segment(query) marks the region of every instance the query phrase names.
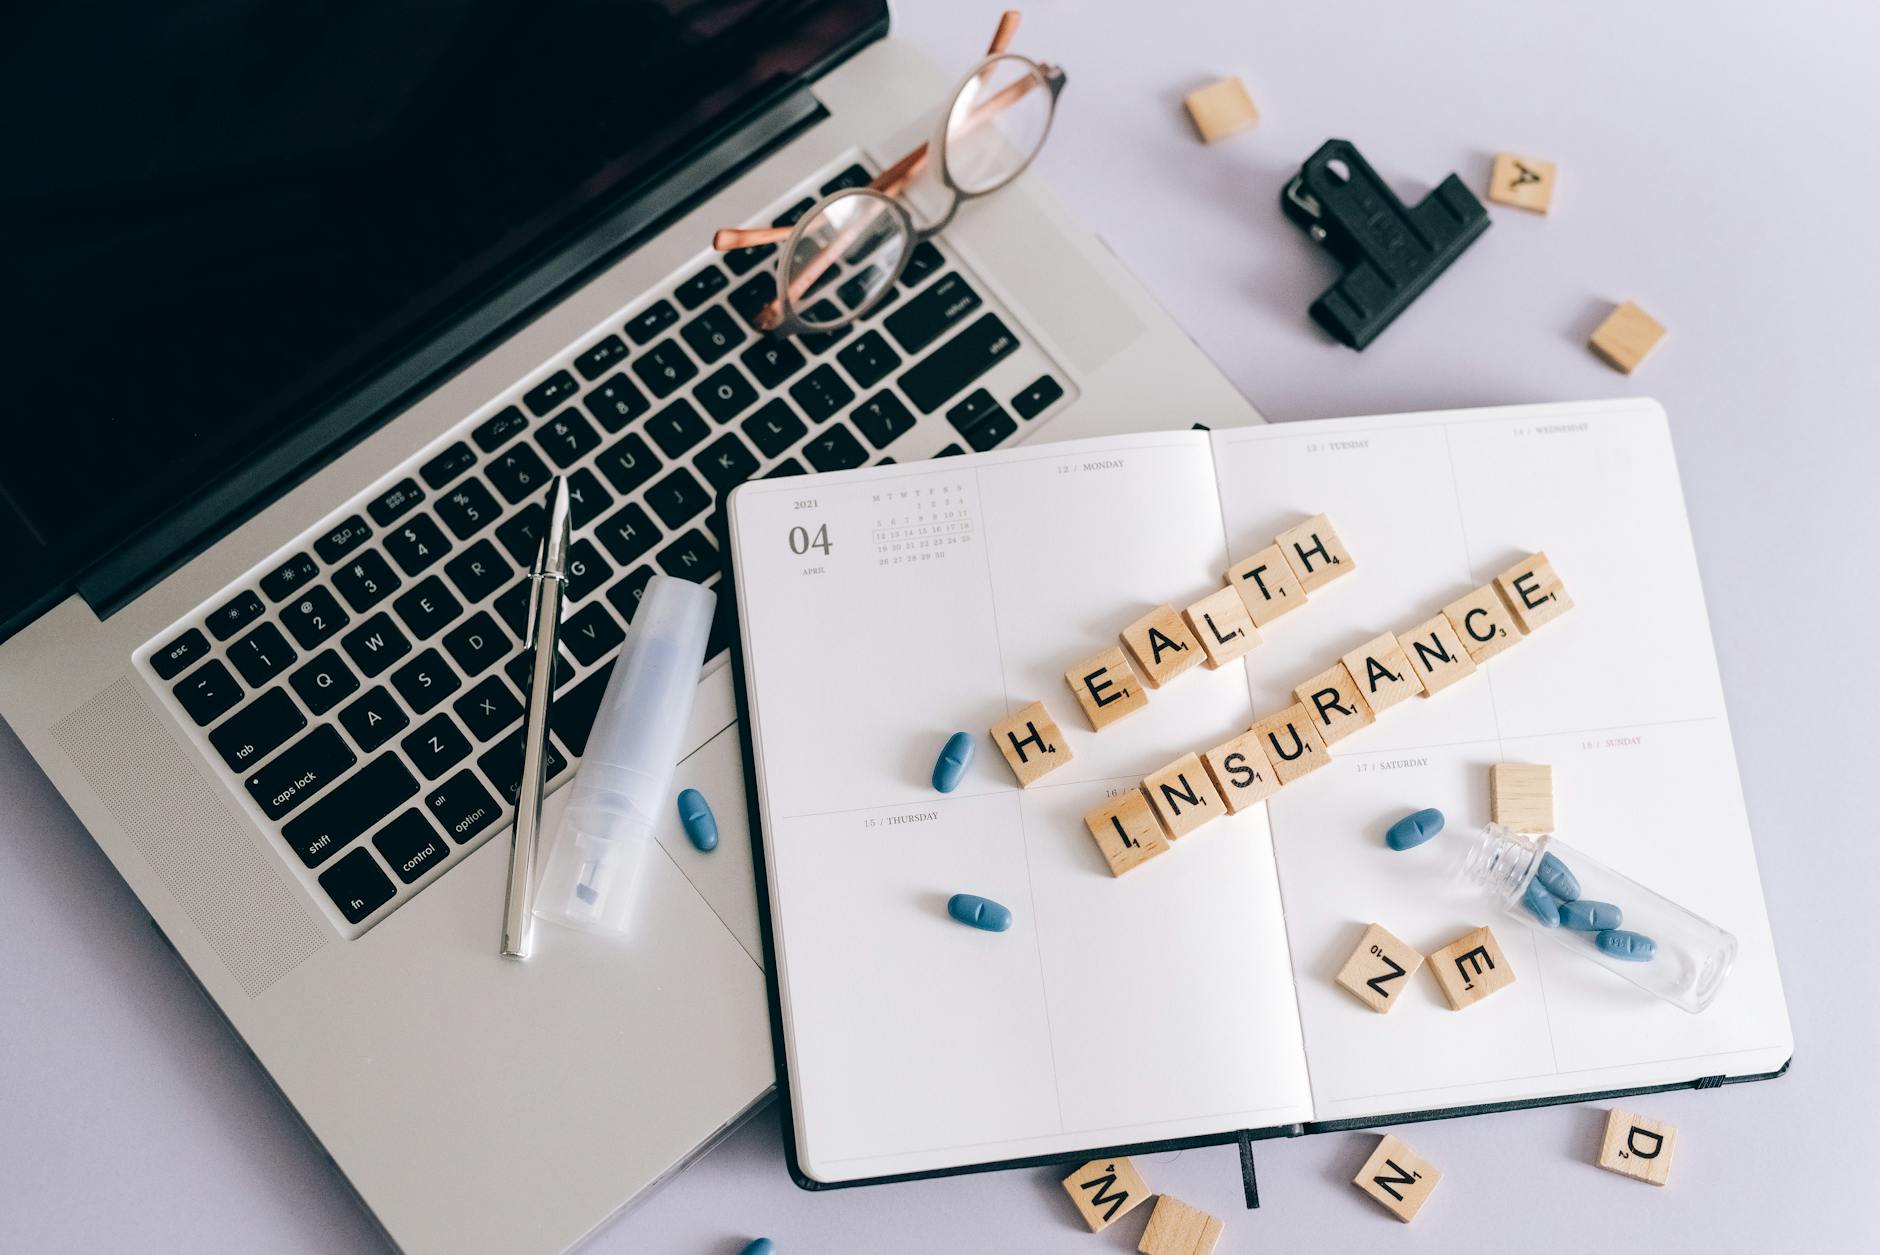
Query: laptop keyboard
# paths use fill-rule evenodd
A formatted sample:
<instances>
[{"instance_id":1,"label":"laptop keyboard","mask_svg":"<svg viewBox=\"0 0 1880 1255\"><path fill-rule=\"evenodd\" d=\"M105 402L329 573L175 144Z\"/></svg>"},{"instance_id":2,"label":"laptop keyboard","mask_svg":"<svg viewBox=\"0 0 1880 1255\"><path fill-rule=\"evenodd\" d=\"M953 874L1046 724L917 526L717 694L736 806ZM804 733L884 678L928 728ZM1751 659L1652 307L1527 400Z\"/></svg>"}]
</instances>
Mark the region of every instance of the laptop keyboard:
<instances>
[{"instance_id":1,"label":"laptop keyboard","mask_svg":"<svg viewBox=\"0 0 1880 1255\"><path fill-rule=\"evenodd\" d=\"M944 245L919 245L890 299L861 324L786 341L756 331L753 320L775 294L771 246L701 257L668 285L641 298L241 581L138 652L138 659L264 828L282 841L325 911L355 937L421 890L511 818L521 772L521 724L531 668L521 644L550 478L569 475L574 529L547 768L553 788L583 750L603 689L645 587L656 571L716 586L722 570L711 514L719 495L747 480L995 448L1066 401L1067 377ZM862 281L838 267L816 289L822 301L853 306ZM821 193L871 177L857 162L820 184ZM723 598L707 654L715 660L728 642ZM792 224L814 202L804 194L773 220Z\"/></svg>"}]
</instances>

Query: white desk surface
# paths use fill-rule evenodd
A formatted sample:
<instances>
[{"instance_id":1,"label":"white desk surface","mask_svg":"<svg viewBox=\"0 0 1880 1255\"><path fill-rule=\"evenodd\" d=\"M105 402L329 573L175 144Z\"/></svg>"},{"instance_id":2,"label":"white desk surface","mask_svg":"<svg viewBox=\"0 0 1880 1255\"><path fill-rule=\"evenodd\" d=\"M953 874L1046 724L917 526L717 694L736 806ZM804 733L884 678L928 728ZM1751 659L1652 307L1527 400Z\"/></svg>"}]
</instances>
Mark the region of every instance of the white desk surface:
<instances>
[{"instance_id":1,"label":"white desk surface","mask_svg":"<svg viewBox=\"0 0 1880 1255\"><path fill-rule=\"evenodd\" d=\"M1873 1250L1880 1238L1864 1157L1880 1108L1871 1055L1880 1027L1869 979L1880 885L1868 719L1880 695L1864 630L1880 610L1863 551L1879 533L1877 458L1880 121L1869 56L1880 39L1880 8L1815 1L1733 6L1689 0L1343 6L1167 0L1151 5L1043 0L1030 6L1017 49L1066 65L1071 81L1042 169L1238 385L1274 420L1649 392L1671 415L1798 1045L1791 1075L1771 1083L1634 1100L1682 1130L1672 1185L1660 1191L1593 1168L1601 1111L1569 1107L1410 1127L1407 1139L1447 1175L1424 1214L1406 1229L1349 1185L1375 1137L1340 1133L1258 1147L1263 1208L1243 1211L1233 1147L1151 1156L1139 1163L1151 1183L1226 1218L1225 1250L1352 1249L1384 1241L1415 1250L1587 1249L1592 1235L1641 1246L1640 1230L1691 1250ZM136 903L11 734L0 728L0 911L11 940L0 991L0 1242L19 1251L379 1251L383 1240L147 926ZM767 1112L597 1238L596 1252L733 1255L750 1235L772 1235L783 1254L1133 1251L1146 1208L1094 1238L1084 1232L1049 1169L817 1195L797 1191L784 1172L775 1113ZM1304 312L1334 269L1277 210L1280 186L1323 139L1350 138L1402 196L1416 197L1452 170L1480 194L1493 152L1504 147L1556 159L1562 173L1548 218L1491 206L1493 229L1363 355L1329 342ZM944 64L968 65L992 29L997 0L899 6L896 31ZM1671 329L1654 358L1629 379L1595 361L1583 342L1610 302L1634 298ZM1258 128L1209 148L1194 141L1178 102L1188 88L1230 72L1244 77L1264 117Z\"/></svg>"}]
</instances>

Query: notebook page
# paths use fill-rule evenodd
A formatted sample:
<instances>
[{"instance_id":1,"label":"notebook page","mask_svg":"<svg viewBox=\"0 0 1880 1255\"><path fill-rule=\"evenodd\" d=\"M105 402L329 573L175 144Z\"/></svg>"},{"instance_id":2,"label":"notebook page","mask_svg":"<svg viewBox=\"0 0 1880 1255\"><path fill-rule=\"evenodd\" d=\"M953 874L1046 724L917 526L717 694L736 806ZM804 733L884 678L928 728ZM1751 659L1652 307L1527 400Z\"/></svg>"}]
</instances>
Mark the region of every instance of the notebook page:
<instances>
[{"instance_id":1,"label":"notebook page","mask_svg":"<svg viewBox=\"0 0 1880 1255\"><path fill-rule=\"evenodd\" d=\"M1407 700L1332 747L1333 763L1269 800L1318 1120L1326 1120L1773 1071L1790 1057L1791 1037L1668 428L1655 402L1625 401L1304 423L1216 434L1216 453L1229 535L1238 554L1305 514L1327 513L1359 565L1272 626L1248 662L1254 707L1266 714L1285 705L1292 688L1379 632L1408 629L1534 550L1546 550L1577 606L1437 696ZM1696 1017L1674 1009L1510 919L1450 873L1461 846L1487 823L1487 766L1501 760L1553 764L1560 837L1736 934L1742 952L1718 1001ZM1332 982L1365 925L1373 921L1426 955L1476 925L1490 925L1516 972L1515 984L1460 1012L1449 1010L1431 974L1419 970L1391 1013L1376 1015ZM1444 810L1449 829L1417 851L1389 852L1380 836L1393 819L1427 805Z\"/></svg>"},{"instance_id":2,"label":"notebook page","mask_svg":"<svg viewBox=\"0 0 1880 1255\"><path fill-rule=\"evenodd\" d=\"M1047 446L740 488L732 513L762 823L799 1163L815 1179L831 1182L1297 1122L1311 1111L1276 881L1263 813L1221 820L1121 879L1111 877L1080 816L1105 795L1250 718L1239 669L1188 675L1099 736L1086 725L1062 674L1163 598L1181 603L1219 585L1222 533L1207 437L1167 433ZM994 722L1033 700L1046 702L1074 758L1022 792L986 732ZM954 892L978 893L1011 907L1016 921L1005 934L978 933L948 919L943 905ZM936 753L955 730L974 733L977 756L956 793L941 795L929 783Z\"/></svg>"}]
</instances>

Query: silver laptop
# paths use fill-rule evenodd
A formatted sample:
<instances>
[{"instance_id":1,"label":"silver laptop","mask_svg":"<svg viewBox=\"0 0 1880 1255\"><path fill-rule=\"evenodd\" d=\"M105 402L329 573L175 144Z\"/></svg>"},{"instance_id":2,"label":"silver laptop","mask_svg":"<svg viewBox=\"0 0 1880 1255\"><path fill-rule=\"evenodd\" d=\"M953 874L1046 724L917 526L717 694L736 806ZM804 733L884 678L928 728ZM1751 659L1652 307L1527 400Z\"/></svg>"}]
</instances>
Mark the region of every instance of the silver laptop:
<instances>
[{"instance_id":1,"label":"silver laptop","mask_svg":"<svg viewBox=\"0 0 1880 1255\"><path fill-rule=\"evenodd\" d=\"M846 330L781 339L756 329L774 289L775 246L713 253L715 228L789 222L829 190L865 182L921 141L980 46L941 69L893 39L877 0L668 0L634 5L383 4L303 22L267 6L43 8L31 58L5 86L29 121L0 212L24 255L9 296L12 410L0 446L0 708L168 940L392 1240L406 1251L523 1253L567 1250L753 1110L772 1088L772 1057L730 672L715 640L679 781L710 798L725 836L710 855L665 830L631 942L542 926L527 964L497 957L507 832L519 767L524 569L535 555L548 477L571 476L578 524L549 765L559 786L574 772L608 668L653 572L718 582L713 503L739 480L1129 429L1257 422L1257 415L1033 173L964 207L944 233L913 251L888 300ZM1037 22L1014 47L1048 58L1051 30ZM1060 118L1079 108L1074 64Z\"/></svg>"}]
</instances>

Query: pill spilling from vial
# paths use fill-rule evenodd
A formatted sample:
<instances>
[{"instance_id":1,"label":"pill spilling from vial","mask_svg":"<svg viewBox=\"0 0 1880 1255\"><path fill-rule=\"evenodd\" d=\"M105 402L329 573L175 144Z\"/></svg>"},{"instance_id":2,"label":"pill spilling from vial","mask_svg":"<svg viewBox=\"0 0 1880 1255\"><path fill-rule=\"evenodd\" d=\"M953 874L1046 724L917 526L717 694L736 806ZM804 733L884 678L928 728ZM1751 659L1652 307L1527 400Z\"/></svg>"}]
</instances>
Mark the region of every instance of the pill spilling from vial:
<instances>
[{"instance_id":1,"label":"pill spilling from vial","mask_svg":"<svg viewBox=\"0 0 1880 1255\"><path fill-rule=\"evenodd\" d=\"M1530 881L1523 895L1523 906L1544 928L1555 928L1561 926L1561 904L1536 877Z\"/></svg>"},{"instance_id":2,"label":"pill spilling from vial","mask_svg":"<svg viewBox=\"0 0 1880 1255\"><path fill-rule=\"evenodd\" d=\"M955 894L948 900L947 909L950 916L959 922L978 929L991 932L1004 932L1012 925L1012 915L1009 909L998 902L974 894Z\"/></svg>"},{"instance_id":3,"label":"pill spilling from vial","mask_svg":"<svg viewBox=\"0 0 1880 1255\"><path fill-rule=\"evenodd\" d=\"M677 809L684 831L695 848L702 852L709 852L716 848L718 841L718 830L714 815L708 802L698 790L687 788L678 793Z\"/></svg>"},{"instance_id":4,"label":"pill spilling from vial","mask_svg":"<svg viewBox=\"0 0 1880 1255\"><path fill-rule=\"evenodd\" d=\"M767 1238L758 1238L751 1242L742 1249L739 1255L774 1255L776 1248L774 1242Z\"/></svg>"},{"instance_id":5,"label":"pill spilling from vial","mask_svg":"<svg viewBox=\"0 0 1880 1255\"><path fill-rule=\"evenodd\" d=\"M1595 944L1602 953L1619 960L1634 962L1646 962L1654 959L1656 946L1653 938L1637 932L1617 929L1610 929L1596 933L1594 938Z\"/></svg>"},{"instance_id":6,"label":"pill spilling from vial","mask_svg":"<svg viewBox=\"0 0 1880 1255\"><path fill-rule=\"evenodd\" d=\"M1554 898L1563 903L1577 900L1581 894L1578 879L1563 862L1551 853L1544 853L1534 877Z\"/></svg>"},{"instance_id":7,"label":"pill spilling from vial","mask_svg":"<svg viewBox=\"0 0 1880 1255\"><path fill-rule=\"evenodd\" d=\"M957 788L973 758L975 747L975 740L971 734L963 731L954 733L946 742L936 760L932 774L932 787L943 793L949 793Z\"/></svg>"},{"instance_id":8,"label":"pill spilling from vial","mask_svg":"<svg viewBox=\"0 0 1880 1255\"><path fill-rule=\"evenodd\" d=\"M1574 931L1597 932L1620 928L1624 915L1617 905L1583 898L1573 902L1562 904L1559 911L1559 923Z\"/></svg>"},{"instance_id":9,"label":"pill spilling from vial","mask_svg":"<svg viewBox=\"0 0 1880 1255\"><path fill-rule=\"evenodd\" d=\"M1443 813L1435 808L1425 808L1408 815L1391 825L1385 835L1385 843L1391 850L1401 851L1413 848L1427 841L1442 831L1445 821Z\"/></svg>"}]
</instances>

